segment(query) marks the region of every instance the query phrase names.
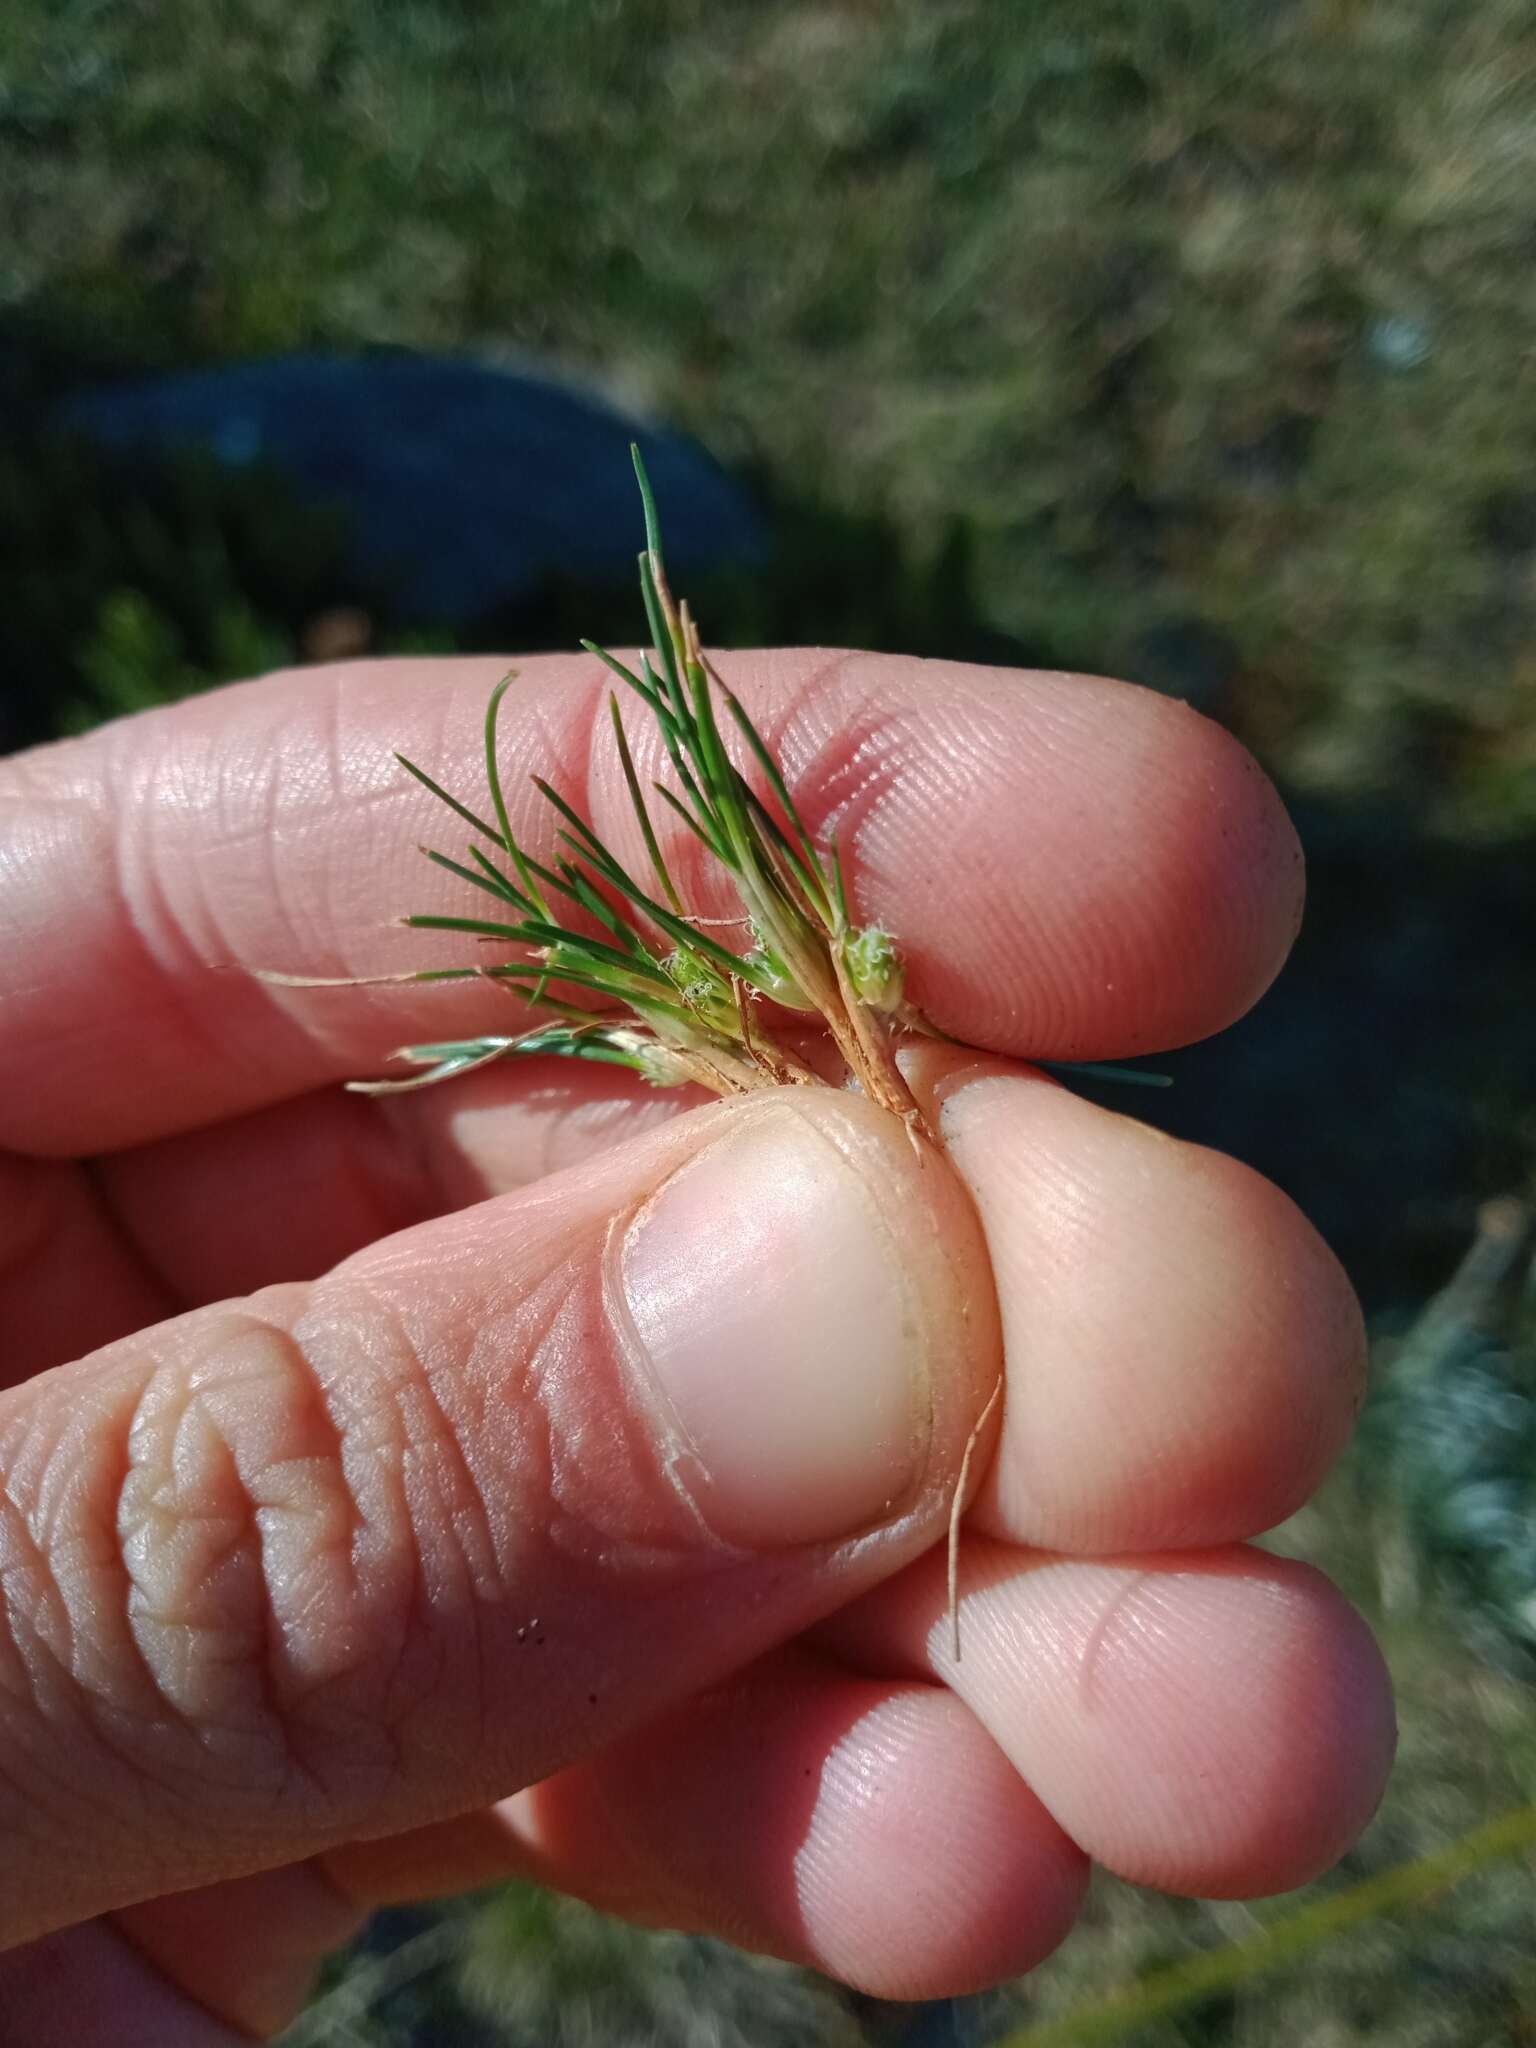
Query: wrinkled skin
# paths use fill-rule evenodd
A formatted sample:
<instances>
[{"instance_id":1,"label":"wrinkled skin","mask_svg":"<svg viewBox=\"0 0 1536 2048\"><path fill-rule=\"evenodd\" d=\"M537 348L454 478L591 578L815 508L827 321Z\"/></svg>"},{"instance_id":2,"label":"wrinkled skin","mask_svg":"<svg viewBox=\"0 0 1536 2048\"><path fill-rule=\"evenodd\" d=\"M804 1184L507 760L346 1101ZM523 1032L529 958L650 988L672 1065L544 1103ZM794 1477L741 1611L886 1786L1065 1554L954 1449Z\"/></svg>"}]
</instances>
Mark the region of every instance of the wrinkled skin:
<instances>
[{"instance_id":1,"label":"wrinkled skin","mask_svg":"<svg viewBox=\"0 0 1536 2048\"><path fill-rule=\"evenodd\" d=\"M1354 1419L1364 1363L1359 1311L1332 1257L1284 1196L1239 1165L1075 1098L1021 1061L1130 1056L1198 1039L1240 1016L1279 970L1301 914L1301 855L1273 791L1235 742L1183 708L1120 684L820 652L722 656L816 831L835 823L864 915L900 935L914 1000L975 1055L928 1047L907 1060L945 1157L853 1095L793 1089L717 1106L546 1061L383 1103L340 1091L405 1039L495 1027L509 1011L494 988L274 991L246 969L337 975L453 961L463 948L387 921L450 900L414 850L443 820L390 759L397 746L472 799L489 662L378 663L265 679L0 764L0 1330L0 1541L9 1628L0 1642L0 1994L20 2038L203 2048L276 2030L372 1905L526 1873L639 1920L709 1929L898 1998L958 1992L1030 1966L1068 1932L1092 1859L1136 1881L1202 1896L1264 1894L1308 1880L1350 1844L1378 1801L1393 1744L1386 1676L1364 1627L1318 1575L1248 1546L1313 1490ZM516 825L545 853L551 830L524 778L544 771L638 860L592 662L530 661L505 705L504 757ZM1001 1371L1007 1397L981 1445L962 1554L963 1661L950 1655L941 1540L965 1443ZM692 845L670 849L702 914L730 908Z\"/></svg>"}]
</instances>

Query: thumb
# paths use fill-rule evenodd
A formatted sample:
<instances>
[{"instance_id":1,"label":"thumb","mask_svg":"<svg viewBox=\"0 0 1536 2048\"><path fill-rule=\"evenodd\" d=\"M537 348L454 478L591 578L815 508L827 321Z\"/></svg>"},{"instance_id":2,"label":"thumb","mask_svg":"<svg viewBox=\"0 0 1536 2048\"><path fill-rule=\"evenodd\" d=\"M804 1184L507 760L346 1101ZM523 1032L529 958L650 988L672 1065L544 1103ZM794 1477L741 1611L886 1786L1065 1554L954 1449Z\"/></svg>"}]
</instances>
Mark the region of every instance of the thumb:
<instances>
[{"instance_id":1,"label":"thumb","mask_svg":"<svg viewBox=\"0 0 1536 2048\"><path fill-rule=\"evenodd\" d=\"M198 1311L33 1381L0 1401L0 1573L9 1591L9 1632L1 1638L0 1929L10 1941L152 1894L238 1874L436 1819L543 1777L791 1635L908 1560L941 1533L965 1441L1000 1367L995 1305L979 1224L950 1170L861 1098L805 1088L701 1110L579 1169L379 1243L321 1280Z\"/></svg>"}]
</instances>

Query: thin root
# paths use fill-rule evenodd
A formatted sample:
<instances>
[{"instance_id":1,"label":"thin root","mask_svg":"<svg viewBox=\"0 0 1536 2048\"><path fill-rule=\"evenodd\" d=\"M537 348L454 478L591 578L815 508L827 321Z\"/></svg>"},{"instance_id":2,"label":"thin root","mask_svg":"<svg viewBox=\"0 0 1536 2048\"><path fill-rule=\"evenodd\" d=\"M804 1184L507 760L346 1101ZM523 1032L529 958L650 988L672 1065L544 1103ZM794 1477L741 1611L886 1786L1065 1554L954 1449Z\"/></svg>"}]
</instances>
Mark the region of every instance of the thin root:
<instances>
[{"instance_id":1,"label":"thin root","mask_svg":"<svg viewBox=\"0 0 1536 2048\"><path fill-rule=\"evenodd\" d=\"M947 1611L950 1624L953 1659L957 1664L962 1660L958 1576L960 1532L971 1465L976 1448L1003 1393L1004 1375L1000 1375L966 1443L952 1500L948 1536L947 1577Z\"/></svg>"},{"instance_id":2,"label":"thin root","mask_svg":"<svg viewBox=\"0 0 1536 2048\"><path fill-rule=\"evenodd\" d=\"M253 978L271 986L297 989L352 988L375 986L401 985L419 981L421 977L419 969L371 976L355 976L335 977L301 975L259 968L249 970Z\"/></svg>"}]
</instances>

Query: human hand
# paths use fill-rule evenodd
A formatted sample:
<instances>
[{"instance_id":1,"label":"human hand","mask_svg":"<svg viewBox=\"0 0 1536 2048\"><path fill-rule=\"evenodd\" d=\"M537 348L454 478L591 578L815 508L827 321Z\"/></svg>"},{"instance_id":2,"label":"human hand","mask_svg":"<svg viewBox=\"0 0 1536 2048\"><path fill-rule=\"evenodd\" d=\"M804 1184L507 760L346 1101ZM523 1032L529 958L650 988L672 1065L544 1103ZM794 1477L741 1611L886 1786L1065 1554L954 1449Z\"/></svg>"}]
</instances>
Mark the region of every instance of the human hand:
<instances>
[{"instance_id":1,"label":"human hand","mask_svg":"<svg viewBox=\"0 0 1536 2048\"><path fill-rule=\"evenodd\" d=\"M1306 1498L1347 1433L1362 1386L1361 1320L1338 1266L1288 1200L1245 1168L1077 1099L1018 1060L1122 1057L1203 1037L1249 1007L1288 951L1301 904L1300 852L1273 792L1236 743L1177 704L1098 681L806 652L722 658L780 756L813 831L836 815L862 913L899 934L915 1001L976 1055L925 1045L908 1066L955 1173L856 1096L796 1089L700 1108L606 1069L531 1061L403 1099L343 1094L402 1040L494 1026L507 997L481 985L277 992L247 969L367 974L435 957L384 919L445 900L413 848L435 807L390 758L397 745L451 786L467 781L494 664L387 662L269 678L0 765L0 1325L4 1330L0 1832L0 1994L20 2038L207 2047L281 2026L323 1954L375 1904L525 1873L640 1920L712 1930L894 1997L940 1996L1027 1968L1065 1934L1093 1858L1132 1880L1203 1896L1269 1893L1317 1874L1353 1839L1378 1800L1393 1744L1388 1683L1365 1628L1317 1574L1244 1546ZM600 742L593 663L532 660L503 710L507 789L540 769L627 845L623 786ZM950 1657L941 1539L963 1449L1004 1364L1007 1402L962 1546L963 1662ZM531 795L512 812L536 852L549 823Z\"/></svg>"}]
</instances>

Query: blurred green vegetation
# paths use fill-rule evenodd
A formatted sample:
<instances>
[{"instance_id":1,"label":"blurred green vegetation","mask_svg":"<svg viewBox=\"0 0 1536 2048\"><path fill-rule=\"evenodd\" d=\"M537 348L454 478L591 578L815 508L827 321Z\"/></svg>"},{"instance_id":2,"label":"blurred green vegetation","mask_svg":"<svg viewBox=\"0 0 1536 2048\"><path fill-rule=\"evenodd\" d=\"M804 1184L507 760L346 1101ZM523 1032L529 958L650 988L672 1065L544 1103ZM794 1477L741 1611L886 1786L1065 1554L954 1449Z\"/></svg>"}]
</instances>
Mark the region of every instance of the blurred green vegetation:
<instances>
[{"instance_id":1,"label":"blurred green vegetation","mask_svg":"<svg viewBox=\"0 0 1536 2048\"><path fill-rule=\"evenodd\" d=\"M11 0L0 16L0 650L18 733L59 729L368 634L370 593L344 569L340 532L260 473L232 479L196 462L133 478L38 432L45 402L84 381L299 348L398 344L544 362L685 427L760 480L780 541L762 573L697 594L718 640L821 640L1115 671L1182 694L1244 735L1301 810L1316 900L1297 967L1255 1020L1180 1074L1186 1127L1262 1161L1326 1223L1379 1311L1378 1386L1354 1460L1284 1540L1324 1563L1381 1623L1403 1704L1404 1750L1387 1809L1338 1881L1384 1869L1536 1794L1536 1716L1525 1654L1536 1336L1507 1286L1472 1316L1418 1315L1474 1230L1479 1201L1519 1185L1536 1140L1529 1060L1536 883L1536 19L1521 0L531 0L498 9L463 0ZM1110 1981L1244 1933L1250 1909L1164 1901L1103 1881L1081 1935L1043 1972L965 2014L877 2013L802 1974L683 1937L643 1937L528 1892L380 1929L315 2010L313 2038L337 2042L722 2043L981 2040L1092 1999ZM1496 1867L1415 1916L1351 1935L1296 1967L1136 2031L1142 2047L1528 2048L1536 2036L1529 1861ZM627 563L613 595L551 587L518 616L482 622L463 643L535 648L631 629Z\"/></svg>"},{"instance_id":2,"label":"blurred green vegetation","mask_svg":"<svg viewBox=\"0 0 1536 2048\"><path fill-rule=\"evenodd\" d=\"M839 505L932 537L958 517L973 535L987 620L1063 665L1155 672L1169 633L1200 633L1213 696L1294 786L1404 798L1456 833L1514 835L1536 824L1536 420L1529 192L1536 181L1536 28L1521 0L807 0L531 0L493 10L462 0L156 0L11 0L0 26L0 148L10 225L0 257L0 302L95 355L170 365L287 348L380 341L536 354L645 404Z\"/></svg>"}]
</instances>

